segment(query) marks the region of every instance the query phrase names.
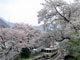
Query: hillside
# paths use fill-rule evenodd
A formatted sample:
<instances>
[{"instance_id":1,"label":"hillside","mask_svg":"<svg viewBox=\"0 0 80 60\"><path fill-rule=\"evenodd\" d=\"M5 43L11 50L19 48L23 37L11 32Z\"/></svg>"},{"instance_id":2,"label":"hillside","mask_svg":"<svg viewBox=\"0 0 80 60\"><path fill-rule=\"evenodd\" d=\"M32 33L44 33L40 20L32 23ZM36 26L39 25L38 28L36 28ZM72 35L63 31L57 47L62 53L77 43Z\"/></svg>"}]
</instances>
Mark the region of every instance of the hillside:
<instances>
[{"instance_id":1,"label":"hillside","mask_svg":"<svg viewBox=\"0 0 80 60\"><path fill-rule=\"evenodd\" d=\"M12 24L7 21L1 18L0 19L0 28L9 28L11 25Z\"/></svg>"}]
</instances>

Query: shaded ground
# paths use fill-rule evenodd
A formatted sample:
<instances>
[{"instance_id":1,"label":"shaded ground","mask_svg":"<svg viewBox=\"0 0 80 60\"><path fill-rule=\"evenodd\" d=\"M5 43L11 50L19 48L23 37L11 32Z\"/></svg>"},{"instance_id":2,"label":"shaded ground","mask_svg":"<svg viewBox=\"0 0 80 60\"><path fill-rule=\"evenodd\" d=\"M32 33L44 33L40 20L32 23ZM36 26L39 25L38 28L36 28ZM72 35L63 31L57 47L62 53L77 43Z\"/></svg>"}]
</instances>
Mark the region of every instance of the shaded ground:
<instances>
[{"instance_id":1,"label":"shaded ground","mask_svg":"<svg viewBox=\"0 0 80 60\"><path fill-rule=\"evenodd\" d=\"M32 60L32 58L27 58L29 59L25 58L20 58L17 60Z\"/></svg>"}]
</instances>

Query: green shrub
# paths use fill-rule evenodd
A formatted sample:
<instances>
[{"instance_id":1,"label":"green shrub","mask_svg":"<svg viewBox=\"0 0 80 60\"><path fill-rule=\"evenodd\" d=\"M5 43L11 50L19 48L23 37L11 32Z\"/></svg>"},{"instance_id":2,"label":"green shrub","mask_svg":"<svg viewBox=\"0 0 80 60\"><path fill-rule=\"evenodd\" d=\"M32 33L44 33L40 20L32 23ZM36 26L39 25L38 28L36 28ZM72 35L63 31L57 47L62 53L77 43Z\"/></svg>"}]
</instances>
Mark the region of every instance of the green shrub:
<instances>
[{"instance_id":1,"label":"green shrub","mask_svg":"<svg viewBox=\"0 0 80 60\"><path fill-rule=\"evenodd\" d=\"M21 52L20 56L21 54L21 58L29 58L31 53L29 49L27 48L22 48Z\"/></svg>"},{"instance_id":2,"label":"green shrub","mask_svg":"<svg viewBox=\"0 0 80 60\"><path fill-rule=\"evenodd\" d=\"M78 59L76 60L80 60L80 55L76 57Z\"/></svg>"}]
</instances>

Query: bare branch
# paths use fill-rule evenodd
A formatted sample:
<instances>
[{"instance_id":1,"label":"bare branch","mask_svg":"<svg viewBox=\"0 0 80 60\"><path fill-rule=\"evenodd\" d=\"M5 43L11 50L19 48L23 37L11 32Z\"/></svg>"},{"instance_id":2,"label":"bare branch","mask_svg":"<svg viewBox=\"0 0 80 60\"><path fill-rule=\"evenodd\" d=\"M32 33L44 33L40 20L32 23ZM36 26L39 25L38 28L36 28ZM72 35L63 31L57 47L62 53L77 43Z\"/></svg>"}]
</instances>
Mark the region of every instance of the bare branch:
<instances>
[{"instance_id":1,"label":"bare branch","mask_svg":"<svg viewBox=\"0 0 80 60\"><path fill-rule=\"evenodd\" d=\"M64 16L59 12L55 6L54 7L56 11L60 16L64 18L64 20L71 24L75 30L76 33L77 31L77 30L75 26L71 21L70 23L70 20ZM69 12L69 18L71 16ZM70 10L70 12L71 12L71 11Z\"/></svg>"},{"instance_id":2,"label":"bare branch","mask_svg":"<svg viewBox=\"0 0 80 60\"><path fill-rule=\"evenodd\" d=\"M60 16L64 18L64 20L66 20L69 24L70 21L58 11L56 7L54 5L54 7L56 11Z\"/></svg>"}]
</instances>

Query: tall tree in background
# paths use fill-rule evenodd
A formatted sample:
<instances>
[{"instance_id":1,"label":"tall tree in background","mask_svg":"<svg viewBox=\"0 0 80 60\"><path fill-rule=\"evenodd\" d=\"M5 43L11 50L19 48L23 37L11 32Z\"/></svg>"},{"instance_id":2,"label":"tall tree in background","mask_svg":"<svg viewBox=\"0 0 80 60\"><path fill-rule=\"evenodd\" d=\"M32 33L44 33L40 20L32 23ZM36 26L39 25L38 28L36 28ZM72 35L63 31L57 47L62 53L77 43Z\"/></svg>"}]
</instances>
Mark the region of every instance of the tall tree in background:
<instances>
[{"instance_id":1,"label":"tall tree in background","mask_svg":"<svg viewBox=\"0 0 80 60\"><path fill-rule=\"evenodd\" d=\"M66 36L66 34L69 34L71 32L72 34L72 30L74 33L74 29L76 31L80 30L80 23L79 25L80 21L79 18L80 20L80 11L79 13L80 9L80 6L79 8L80 4L79 1L75 0L77 2L69 3L64 0L45 0L45 3L42 3L43 7L44 6L38 13L38 22L41 23L42 21L44 29L48 31L56 31L54 32L59 31L60 32L62 36L60 37L65 38L64 36ZM67 35L68 36L70 35Z\"/></svg>"},{"instance_id":2,"label":"tall tree in background","mask_svg":"<svg viewBox=\"0 0 80 60\"><path fill-rule=\"evenodd\" d=\"M77 52L78 52L79 48L78 50L79 46L78 47L79 43L79 38L80 34L79 33L80 29L80 0L73 0L73 2L66 2L66 0L45 0L45 3L42 3L43 7L38 13L38 21L40 24L41 22L43 26L46 31L49 31L53 32L55 40L62 41L65 42L62 40L68 39L71 45L69 46L73 48L67 50L71 51L73 50ZM56 38L56 37L60 37L61 38ZM79 35L76 35L74 34L78 34ZM73 37L72 38L73 35L75 36ZM63 46L63 44L61 41L62 44ZM72 51L73 54L74 56L74 54Z\"/></svg>"},{"instance_id":3,"label":"tall tree in background","mask_svg":"<svg viewBox=\"0 0 80 60\"><path fill-rule=\"evenodd\" d=\"M76 1L75 3L67 3L66 1L62 0L45 0L45 3L43 3L43 7L44 5L43 9L41 9L38 13L38 19L39 23L43 22L43 25L46 30L52 30L59 27L62 28L66 28L66 25L68 27L69 26L75 29L75 30L79 29L79 21L80 23L79 18L80 18L80 14L79 10L80 12L80 7L78 6L80 6L79 2Z\"/></svg>"}]
</instances>

